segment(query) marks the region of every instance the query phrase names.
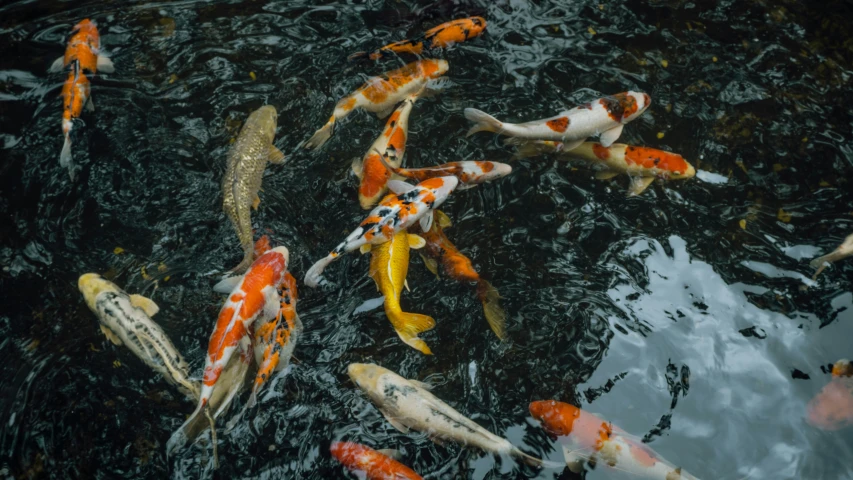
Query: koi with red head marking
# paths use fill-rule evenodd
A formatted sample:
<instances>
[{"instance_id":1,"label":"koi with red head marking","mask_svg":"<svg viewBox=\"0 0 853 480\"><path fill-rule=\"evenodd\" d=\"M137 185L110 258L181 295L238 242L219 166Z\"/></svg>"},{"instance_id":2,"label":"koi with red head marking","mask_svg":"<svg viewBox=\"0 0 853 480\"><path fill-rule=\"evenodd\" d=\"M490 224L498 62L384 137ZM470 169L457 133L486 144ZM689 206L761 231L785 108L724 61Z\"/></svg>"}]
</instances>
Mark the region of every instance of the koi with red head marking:
<instances>
[{"instance_id":1,"label":"koi with red head marking","mask_svg":"<svg viewBox=\"0 0 853 480\"><path fill-rule=\"evenodd\" d=\"M569 151L563 143L550 141L529 141L518 144L517 158L521 158L555 152L562 159L570 160L575 159L585 161L597 170L596 179L607 180L621 174L627 175L631 180L629 195L639 195L657 178L668 180L688 179L695 176L695 168L680 155L652 148L616 144L606 147L596 142L586 142Z\"/></svg>"},{"instance_id":2,"label":"koi with red head marking","mask_svg":"<svg viewBox=\"0 0 853 480\"><path fill-rule=\"evenodd\" d=\"M419 96L415 94L408 97L390 116L382 133L362 159L356 159L352 165L353 172L359 177L360 183L358 194L361 207L369 210L387 191L387 181L391 179L391 174L382 162L399 167L404 157L408 131L408 122L414 103Z\"/></svg>"},{"instance_id":3,"label":"koi with red head marking","mask_svg":"<svg viewBox=\"0 0 853 480\"><path fill-rule=\"evenodd\" d=\"M432 167L412 169L401 168L387 163L383 157L379 159L388 171L402 177L418 181L445 176L455 176L459 181L459 190L470 188L483 183L504 177L512 172L512 166L503 163L486 161L468 161L452 162Z\"/></svg>"},{"instance_id":4,"label":"koi with red head marking","mask_svg":"<svg viewBox=\"0 0 853 480\"><path fill-rule=\"evenodd\" d=\"M389 181L388 185L391 190L399 193L387 195L368 215L355 230L328 255L314 264L305 275L305 284L314 288L320 283L322 274L325 268L342 254L358 249L367 244L377 245L389 241L395 233L404 230L418 221L428 230L433 218L430 213L444 202L459 182L456 177L441 177L427 180L415 186L398 181Z\"/></svg>"},{"instance_id":5,"label":"koi with red head marking","mask_svg":"<svg viewBox=\"0 0 853 480\"><path fill-rule=\"evenodd\" d=\"M422 480L421 476L408 467L381 452L360 444L349 442L332 442L330 449L332 456L351 471L363 471L368 480Z\"/></svg>"},{"instance_id":6,"label":"koi with red head marking","mask_svg":"<svg viewBox=\"0 0 853 480\"><path fill-rule=\"evenodd\" d=\"M355 110L362 109L376 114L380 118L384 118L390 114L398 103L411 95L419 93L425 88L436 90L446 87L446 83L438 80L448 69L449 65L446 60L436 59L424 59L410 63L399 69L388 72L381 76L371 78L362 86L354 92L340 100L336 105L333 114L324 126L315 132L313 136L302 145L306 148L313 149L319 148L328 141L333 133L336 123L347 116Z\"/></svg>"},{"instance_id":7,"label":"koi with red head marking","mask_svg":"<svg viewBox=\"0 0 853 480\"><path fill-rule=\"evenodd\" d=\"M849 360L843 359L834 364L832 370L832 380L808 403L806 411L806 419L809 424L822 430L831 431L839 430L846 427L853 426L853 365Z\"/></svg>"},{"instance_id":8,"label":"koi with red head marking","mask_svg":"<svg viewBox=\"0 0 853 480\"><path fill-rule=\"evenodd\" d=\"M443 49L479 36L485 30L487 23L483 17L475 16L446 22L427 31L420 37L414 39L400 41L384 46L369 54L370 60L377 60L392 53L397 54L403 54L422 55L425 49L434 50ZM357 52L349 57L350 60L365 56L366 52Z\"/></svg>"},{"instance_id":9,"label":"koi with red head marking","mask_svg":"<svg viewBox=\"0 0 853 480\"><path fill-rule=\"evenodd\" d=\"M651 103L650 97L645 93L629 91L602 98L593 102L563 112L554 117L515 124L502 122L480 110L469 108L465 108L465 117L475 125L467 132L468 137L480 131L492 132L511 137L504 143L515 144L528 140L553 140L565 143L565 150L573 150L591 136L600 135L600 141L605 147L613 144L621 135L624 125L640 116Z\"/></svg>"},{"instance_id":10,"label":"koi with red head marking","mask_svg":"<svg viewBox=\"0 0 853 480\"><path fill-rule=\"evenodd\" d=\"M577 474L581 471L585 462L595 463L602 462L612 468L633 474L641 478L664 480L696 480L694 476L672 465L639 440L632 437L622 430L594 415L569 404L552 400L532 402L529 406L529 411L534 418L541 422L546 430L559 438L569 468Z\"/></svg>"},{"instance_id":11,"label":"koi with red head marking","mask_svg":"<svg viewBox=\"0 0 853 480\"><path fill-rule=\"evenodd\" d=\"M68 41L65 54L54 62L49 69L52 72L59 72L63 67L70 68L75 61L83 70L93 73L100 71L106 73L111 73L115 70L112 61L100 51L100 41L96 23L88 19L84 19L73 27L71 36Z\"/></svg>"}]
</instances>

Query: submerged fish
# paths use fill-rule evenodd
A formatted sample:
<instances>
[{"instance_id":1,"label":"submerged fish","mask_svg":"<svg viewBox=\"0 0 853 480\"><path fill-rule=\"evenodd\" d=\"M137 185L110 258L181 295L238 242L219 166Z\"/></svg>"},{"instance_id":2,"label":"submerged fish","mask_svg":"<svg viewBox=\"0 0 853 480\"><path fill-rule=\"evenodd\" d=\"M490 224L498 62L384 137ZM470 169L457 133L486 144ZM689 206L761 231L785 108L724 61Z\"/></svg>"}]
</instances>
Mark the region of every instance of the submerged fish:
<instances>
[{"instance_id":1,"label":"submerged fish","mask_svg":"<svg viewBox=\"0 0 853 480\"><path fill-rule=\"evenodd\" d=\"M505 439L493 434L457 411L427 391L422 383L406 379L387 369L374 364L365 364L353 363L348 366L348 375L368 396L391 424L403 433L407 433L410 429L425 433L435 440L439 441L446 440L476 447L491 453L510 455L532 466L542 466L542 461L524 453Z\"/></svg>"},{"instance_id":2,"label":"submerged fish","mask_svg":"<svg viewBox=\"0 0 853 480\"><path fill-rule=\"evenodd\" d=\"M232 270L239 273L244 271L252 264L253 252L253 236L251 224L251 208L257 209L260 200L258 196L267 162L280 164L284 162L284 154L273 145L277 119L277 113L274 107L266 105L251 113L242 128L233 147L229 152L226 171L222 181L223 201L223 210L231 221L238 235L244 254L243 261Z\"/></svg>"},{"instance_id":3,"label":"submerged fish","mask_svg":"<svg viewBox=\"0 0 853 480\"><path fill-rule=\"evenodd\" d=\"M456 177L439 177L422 182L415 186L399 182L389 181L389 185L394 184L402 191L398 194L389 194L368 215L355 230L328 255L314 264L306 274L304 282L310 287L316 287L320 282L323 271L329 264L343 254L355 250L367 244L376 245L389 241L396 232L402 231L419 221L428 228L432 221L431 210L441 205L458 184Z\"/></svg>"},{"instance_id":4,"label":"submerged fish","mask_svg":"<svg viewBox=\"0 0 853 480\"><path fill-rule=\"evenodd\" d=\"M394 234L391 240L372 248L369 274L375 282L379 291L384 294L384 307L386 315L401 339L408 345L425 354L432 354L431 350L423 340L418 338L419 334L434 328L435 322L433 318L422 314L403 312L400 303L400 296L405 283L409 264L409 248L420 248L424 246L424 239L416 235L409 234L404 230Z\"/></svg>"},{"instance_id":5,"label":"submerged fish","mask_svg":"<svg viewBox=\"0 0 853 480\"><path fill-rule=\"evenodd\" d=\"M67 79L63 86L62 92L63 102L62 129L64 137L64 142L60 156L60 166L68 168L71 181L75 179L75 168L72 160L71 147L71 133L75 119L81 116L84 106L90 111L95 110L90 95L90 83L80 66L76 65L69 71Z\"/></svg>"},{"instance_id":6,"label":"submerged fish","mask_svg":"<svg viewBox=\"0 0 853 480\"><path fill-rule=\"evenodd\" d=\"M100 51L100 40L96 22L85 19L74 26L66 48L65 54L53 63L48 71L59 72L65 67L70 67L75 62L79 64L80 68L91 73L99 71L106 73L114 73L114 67L112 61Z\"/></svg>"},{"instance_id":7,"label":"submerged fish","mask_svg":"<svg viewBox=\"0 0 853 480\"><path fill-rule=\"evenodd\" d=\"M426 231L421 230L420 234L426 242L426 247L424 251L430 258L423 257L427 266L433 273L437 274L437 263L440 262L446 275L456 281L476 284L476 293L483 306L484 314L489 325L499 339L505 339L505 326L506 314L499 302L500 296L497 290L487 281L481 278L474 268L470 259L459 251L443 232L443 227L449 226L449 220L443 212L437 210L435 214L439 221L434 221L430 229Z\"/></svg>"},{"instance_id":8,"label":"submerged fish","mask_svg":"<svg viewBox=\"0 0 853 480\"><path fill-rule=\"evenodd\" d=\"M651 102L649 95L639 92L628 91L599 99L594 102L582 105L549 118L516 124L502 122L480 110L469 108L465 109L465 118L475 123L466 135L470 136L481 131L493 132L515 138L507 139L505 143L514 144L524 140L551 140L564 142L566 151L577 147L590 136L600 135L600 141L603 146L611 146L621 135L624 125L640 116L648 107Z\"/></svg>"},{"instance_id":9,"label":"submerged fish","mask_svg":"<svg viewBox=\"0 0 853 480\"><path fill-rule=\"evenodd\" d=\"M851 234L832 252L826 255L816 258L809 263L812 267L817 269L813 276L813 280L824 270L829 263L841 260L853 255L853 234Z\"/></svg>"},{"instance_id":10,"label":"submerged fish","mask_svg":"<svg viewBox=\"0 0 853 480\"><path fill-rule=\"evenodd\" d=\"M197 399L199 395L199 386L197 381L190 380L188 364L159 325L150 318L158 312L159 308L152 300L137 294L128 295L116 285L95 273L88 273L81 276L78 281L78 288L83 295L87 305L96 315L99 321L101 330L111 342L117 345L124 345L146 364L176 385L187 395Z\"/></svg>"},{"instance_id":11,"label":"submerged fish","mask_svg":"<svg viewBox=\"0 0 853 480\"><path fill-rule=\"evenodd\" d=\"M632 437L622 430L592 414L566 403L551 400L532 402L529 407L531 415L542 423L546 430L559 437L568 466L575 473L582 472L585 461L595 465L600 462L617 470L626 472L641 478L664 480L695 480L694 476L672 465L639 440Z\"/></svg>"},{"instance_id":12,"label":"submerged fish","mask_svg":"<svg viewBox=\"0 0 853 480\"><path fill-rule=\"evenodd\" d=\"M376 140L362 159L357 159L353 162L352 169L360 180L359 199L362 208L369 209L387 192L387 182L392 176L382 162L395 166L400 166L404 157L408 131L408 122L414 103L418 99L418 94L413 94L406 98L389 117L383 132Z\"/></svg>"},{"instance_id":13,"label":"submerged fish","mask_svg":"<svg viewBox=\"0 0 853 480\"><path fill-rule=\"evenodd\" d=\"M390 114L398 103L411 95L416 94L426 87L438 89L445 85L441 82L430 82L442 76L448 69L448 62L444 60L424 59L408 64L402 68L388 72L381 76L371 78L362 86L351 94L343 98L336 104L333 114L325 125L314 133L312 137L303 144L304 148L315 149L320 147L327 142L333 133L335 124L355 110L360 108L376 114L380 118L384 118Z\"/></svg>"},{"instance_id":14,"label":"submerged fish","mask_svg":"<svg viewBox=\"0 0 853 480\"><path fill-rule=\"evenodd\" d=\"M408 169L393 165L381 158L382 163L389 172L404 178L412 179L420 182L430 178L446 176L455 176L459 181L459 190L469 188L486 182L501 178L512 172L511 166L503 163L486 161L468 161L452 162L432 167Z\"/></svg>"},{"instance_id":15,"label":"submerged fish","mask_svg":"<svg viewBox=\"0 0 853 480\"><path fill-rule=\"evenodd\" d=\"M385 46L369 54L370 60L377 60L391 53L419 55L424 54L424 49L435 50L442 49L478 36L485 30L487 23L483 17L475 16L446 22L425 32L423 36L410 40L399 41ZM367 52L358 52L349 56L349 60L365 56Z\"/></svg>"},{"instance_id":16,"label":"submerged fish","mask_svg":"<svg viewBox=\"0 0 853 480\"><path fill-rule=\"evenodd\" d=\"M363 472L368 480L422 480L421 476L408 467L390 457L382 451L377 451L363 445L351 442L332 442L330 449L332 456L351 471Z\"/></svg>"},{"instance_id":17,"label":"submerged fish","mask_svg":"<svg viewBox=\"0 0 853 480\"><path fill-rule=\"evenodd\" d=\"M669 180L679 180L693 178L697 172L681 155L651 148L631 146L623 144L614 144L609 147L593 142L586 142L571 150L566 150L563 143L551 141L530 141L518 143L519 147L516 157L523 158L542 154L555 153L561 158L584 160L597 169L596 179L607 180L621 174L627 175L630 179L629 195L640 195L657 178Z\"/></svg>"},{"instance_id":18,"label":"submerged fish","mask_svg":"<svg viewBox=\"0 0 853 480\"><path fill-rule=\"evenodd\" d=\"M808 423L817 428L829 431L839 430L846 427L853 426L853 364L848 360L839 360L832 368L832 380L808 403L806 411L806 419Z\"/></svg>"}]
</instances>

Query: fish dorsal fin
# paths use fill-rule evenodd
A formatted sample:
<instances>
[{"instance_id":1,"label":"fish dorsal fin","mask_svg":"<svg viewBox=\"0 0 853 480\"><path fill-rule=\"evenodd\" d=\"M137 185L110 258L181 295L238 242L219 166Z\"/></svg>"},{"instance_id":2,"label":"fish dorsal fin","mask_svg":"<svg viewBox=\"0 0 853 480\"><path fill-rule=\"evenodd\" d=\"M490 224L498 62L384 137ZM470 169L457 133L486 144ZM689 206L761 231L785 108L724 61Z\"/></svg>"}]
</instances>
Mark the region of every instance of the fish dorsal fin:
<instances>
[{"instance_id":1,"label":"fish dorsal fin","mask_svg":"<svg viewBox=\"0 0 853 480\"><path fill-rule=\"evenodd\" d=\"M357 157L352 160L351 168L353 172L357 178L362 179L363 177L363 159Z\"/></svg>"},{"instance_id":2,"label":"fish dorsal fin","mask_svg":"<svg viewBox=\"0 0 853 480\"><path fill-rule=\"evenodd\" d=\"M372 245L370 244L363 244L359 249L360 253L362 254L366 254L372 251Z\"/></svg>"},{"instance_id":3,"label":"fish dorsal fin","mask_svg":"<svg viewBox=\"0 0 853 480\"><path fill-rule=\"evenodd\" d=\"M133 294L129 296L132 305L141 309L150 317L152 317L158 313L159 309L158 305L150 299L141 295Z\"/></svg>"},{"instance_id":4,"label":"fish dorsal fin","mask_svg":"<svg viewBox=\"0 0 853 480\"><path fill-rule=\"evenodd\" d=\"M114 65L110 58L100 53L97 58L97 70L102 73L114 73L115 69Z\"/></svg>"},{"instance_id":5,"label":"fish dorsal fin","mask_svg":"<svg viewBox=\"0 0 853 480\"><path fill-rule=\"evenodd\" d=\"M617 172L610 170L602 170L595 173L595 178L599 180L609 180L613 178L618 175L618 172Z\"/></svg>"},{"instance_id":6,"label":"fish dorsal fin","mask_svg":"<svg viewBox=\"0 0 853 480\"><path fill-rule=\"evenodd\" d=\"M398 462L402 460L402 455L400 451L395 449L380 449L382 450L377 450L377 452L390 458Z\"/></svg>"},{"instance_id":7,"label":"fish dorsal fin","mask_svg":"<svg viewBox=\"0 0 853 480\"><path fill-rule=\"evenodd\" d=\"M265 302L263 310L263 314L265 318L270 319L276 317L280 309L280 296L275 287L271 285L267 285L262 291L264 295Z\"/></svg>"},{"instance_id":8,"label":"fish dorsal fin","mask_svg":"<svg viewBox=\"0 0 853 480\"><path fill-rule=\"evenodd\" d=\"M432 391L433 385L423 382L416 380L410 380L408 381L418 387L428 391Z\"/></svg>"},{"instance_id":9,"label":"fish dorsal fin","mask_svg":"<svg viewBox=\"0 0 853 480\"><path fill-rule=\"evenodd\" d=\"M394 428L403 433L406 434L408 433L410 429L399 421L395 419L386 413L382 412L385 418Z\"/></svg>"},{"instance_id":10,"label":"fish dorsal fin","mask_svg":"<svg viewBox=\"0 0 853 480\"><path fill-rule=\"evenodd\" d=\"M420 221L420 226L423 232L427 232L431 229L433 222L433 212L429 211L425 215L420 218L419 223Z\"/></svg>"},{"instance_id":11,"label":"fish dorsal fin","mask_svg":"<svg viewBox=\"0 0 853 480\"><path fill-rule=\"evenodd\" d=\"M419 249L425 246L426 242L424 238L418 235L414 234L408 234L407 236L409 247L412 249Z\"/></svg>"},{"instance_id":12,"label":"fish dorsal fin","mask_svg":"<svg viewBox=\"0 0 853 480\"><path fill-rule=\"evenodd\" d=\"M278 148L273 145L269 145L268 159L270 163L277 164L281 164L285 162L285 155Z\"/></svg>"},{"instance_id":13,"label":"fish dorsal fin","mask_svg":"<svg viewBox=\"0 0 853 480\"><path fill-rule=\"evenodd\" d=\"M101 323L100 328L108 340L110 340L113 344L118 345L123 344L119 337L107 327Z\"/></svg>"},{"instance_id":14,"label":"fish dorsal fin","mask_svg":"<svg viewBox=\"0 0 853 480\"><path fill-rule=\"evenodd\" d=\"M634 196L639 195L648 188L649 185L654 181L655 177L631 177L631 183L628 190L628 196Z\"/></svg>"},{"instance_id":15,"label":"fish dorsal fin","mask_svg":"<svg viewBox=\"0 0 853 480\"><path fill-rule=\"evenodd\" d=\"M452 227L452 222L447 214L440 210L436 210L434 213L439 226L442 228L448 228Z\"/></svg>"},{"instance_id":16,"label":"fish dorsal fin","mask_svg":"<svg viewBox=\"0 0 853 480\"><path fill-rule=\"evenodd\" d=\"M224 278L213 287L213 290L218 293L229 294L237 287L244 277L242 276L233 276Z\"/></svg>"},{"instance_id":17,"label":"fish dorsal fin","mask_svg":"<svg viewBox=\"0 0 853 480\"><path fill-rule=\"evenodd\" d=\"M387 187L393 192L398 195L409 191L415 188L415 186L406 182L398 180L389 180L387 183Z\"/></svg>"},{"instance_id":18,"label":"fish dorsal fin","mask_svg":"<svg viewBox=\"0 0 853 480\"><path fill-rule=\"evenodd\" d=\"M619 125L611 129L601 133L600 138L600 142L602 146L606 147L610 147L620 136L623 130L624 125L620 124Z\"/></svg>"}]
</instances>

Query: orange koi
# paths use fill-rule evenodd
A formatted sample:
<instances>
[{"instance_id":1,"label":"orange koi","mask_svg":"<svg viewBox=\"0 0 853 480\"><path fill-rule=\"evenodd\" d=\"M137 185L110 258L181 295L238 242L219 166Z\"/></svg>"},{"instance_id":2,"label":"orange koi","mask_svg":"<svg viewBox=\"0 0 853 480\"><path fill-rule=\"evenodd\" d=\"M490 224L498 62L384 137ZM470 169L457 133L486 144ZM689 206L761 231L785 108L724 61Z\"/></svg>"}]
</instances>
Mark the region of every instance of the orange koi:
<instances>
[{"instance_id":1,"label":"orange koi","mask_svg":"<svg viewBox=\"0 0 853 480\"><path fill-rule=\"evenodd\" d=\"M320 147L327 142L333 133L336 123L358 109L362 109L376 114L380 118L384 118L390 115L396 105L407 97L417 93L425 88L437 90L445 87L448 83L436 80L448 71L449 65L447 60L423 59L408 64L399 69L388 72L381 76L371 78L362 86L351 94L343 98L336 104L333 114L324 126L315 132L313 136L303 144L304 148L315 149Z\"/></svg>"},{"instance_id":2,"label":"orange koi","mask_svg":"<svg viewBox=\"0 0 853 480\"><path fill-rule=\"evenodd\" d=\"M421 55L425 48L432 50L443 49L479 36L485 30L487 23L483 17L475 16L446 22L427 31L421 36L411 40L404 40L389 44L369 54L370 60L377 60L391 53ZM365 56L366 52L357 52L349 57L350 60Z\"/></svg>"},{"instance_id":3,"label":"orange koi","mask_svg":"<svg viewBox=\"0 0 853 480\"><path fill-rule=\"evenodd\" d=\"M85 71L92 73L100 72L111 73L115 70L111 60L100 51L100 39L96 24L88 19L84 19L73 27L71 36L68 42L65 53L52 64L49 71L54 72L61 71L63 67L69 67L76 62Z\"/></svg>"},{"instance_id":4,"label":"orange koi","mask_svg":"<svg viewBox=\"0 0 853 480\"><path fill-rule=\"evenodd\" d=\"M806 412L806 419L808 423L817 428L829 431L835 431L853 425L853 364L848 360L839 360L833 367L831 380L808 404Z\"/></svg>"},{"instance_id":5,"label":"orange koi","mask_svg":"<svg viewBox=\"0 0 853 480\"><path fill-rule=\"evenodd\" d=\"M612 468L627 472L642 478L664 480L680 479L687 480L697 479L679 467L674 467L641 441L632 437L623 430L592 414L566 403L550 400L533 402L528 406L532 416L543 424L544 428L552 434L558 436L569 468L576 473L582 471L584 462L595 463L599 461Z\"/></svg>"},{"instance_id":6,"label":"orange koi","mask_svg":"<svg viewBox=\"0 0 853 480\"><path fill-rule=\"evenodd\" d=\"M80 117L84 106L90 111L94 109L90 96L90 82L81 69L76 64L69 73L68 77L63 86L62 94L63 100L62 129L64 136L64 143L60 157L60 166L68 168L71 179L75 179L75 170L72 162L71 149L71 139L70 134L73 127L73 119Z\"/></svg>"},{"instance_id":7,"label":"orange koi","mask_svg":"<svg viewBox=\"0 0 853 480\"><path fill-rule=\"evenodd\" d=\"M446 176L454 176L459 180L460 186L456 188L461 190L503 177L512 172L512 166L503 163L486 161L468 161L452 162L432 167L412 169L401 168L386 162L384 158L379 158L381 162L389 172L405 178L421 181L431 178Z\"/></svg>"},{"instance_id":8,"label":"orange koi","mask_svg":"<svg viewBox=\"0 0 853 480\"><path fill-rule=\"evenodd\" d=\"M351 442L332 442L330 449L332 456L351 471L363 471L368 480L420 480L423 478L410 468L395 460L381 451L377 451L363 445Z\"/></svg>"}]
</instances>

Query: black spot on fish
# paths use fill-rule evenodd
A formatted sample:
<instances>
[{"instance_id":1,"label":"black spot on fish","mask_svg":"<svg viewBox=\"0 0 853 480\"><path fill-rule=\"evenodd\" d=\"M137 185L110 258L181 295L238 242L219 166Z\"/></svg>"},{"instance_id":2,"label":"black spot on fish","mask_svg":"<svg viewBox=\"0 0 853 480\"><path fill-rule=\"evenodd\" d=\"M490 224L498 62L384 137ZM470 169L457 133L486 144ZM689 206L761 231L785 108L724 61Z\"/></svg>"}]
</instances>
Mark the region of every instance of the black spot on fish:
<instances>
[{"instance_id":1,"label":"black spot on fish","mask_svg":"<svg viewBox=\"0 0 853 480\"><path fill-rule=\"evenodd\" d=\"M392 213L392 209L387 207L383 207L385 208L382 208L377 211L377 215L381 217L384 217Z\"/></svg>"}]
</instances>

